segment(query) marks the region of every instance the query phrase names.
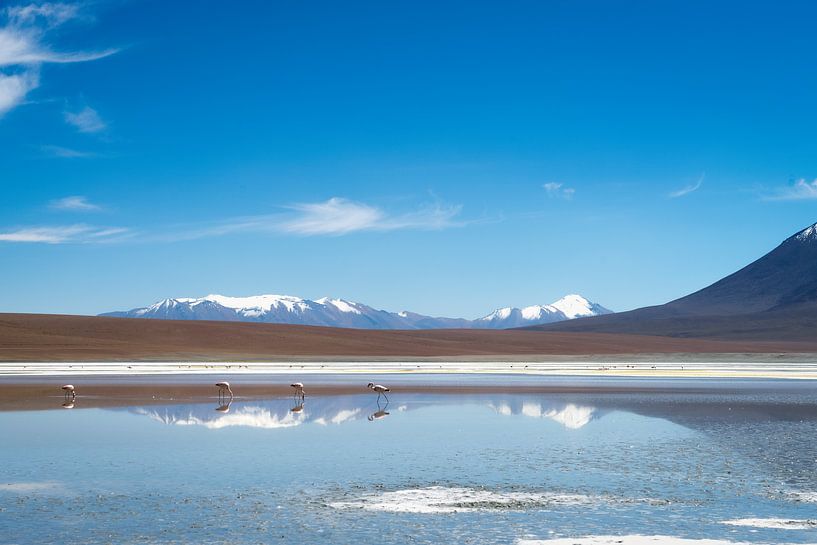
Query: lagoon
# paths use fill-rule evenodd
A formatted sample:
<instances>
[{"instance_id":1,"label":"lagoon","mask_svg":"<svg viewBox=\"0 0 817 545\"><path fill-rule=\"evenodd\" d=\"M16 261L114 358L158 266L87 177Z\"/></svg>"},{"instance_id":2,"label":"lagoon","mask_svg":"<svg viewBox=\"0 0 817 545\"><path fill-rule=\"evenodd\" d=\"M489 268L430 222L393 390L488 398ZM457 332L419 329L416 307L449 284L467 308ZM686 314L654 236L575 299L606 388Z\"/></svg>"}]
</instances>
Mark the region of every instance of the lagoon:
<instances>
[{"instance_id":1,"label":"lagoon","mask_svg":"<svg viewBox=\"0 0 817 545\"><path fill-rule=\"evenodd\" d=\"M0 450L0 519L6 543L73 541L85 543L556 543L590 543L593 536L668 536L664 538L756 543L817 543L817 393L810 382L746 380L737 383L688 380L664 383L661 388L610 388L616 380L581 379L581 387L514 392L515 378L494 391L489 387L442 393L414 389L397 385L387 403L368 393L308 396L303 406L286 395L238 397L228 406L220 405L215 396L193 401L134 400L104 408L81 396L72 410L63 409L59 394L53 397L53 410L0 411L3 440Z\"/></svg>"}]
</instances>

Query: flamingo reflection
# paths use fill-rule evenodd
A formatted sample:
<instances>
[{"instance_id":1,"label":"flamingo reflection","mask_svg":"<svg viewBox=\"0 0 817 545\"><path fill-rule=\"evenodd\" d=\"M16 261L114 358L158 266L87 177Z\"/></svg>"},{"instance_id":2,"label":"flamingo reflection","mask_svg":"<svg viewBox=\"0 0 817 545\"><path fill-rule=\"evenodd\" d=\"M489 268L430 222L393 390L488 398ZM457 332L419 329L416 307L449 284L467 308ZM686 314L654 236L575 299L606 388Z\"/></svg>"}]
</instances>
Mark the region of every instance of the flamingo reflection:
<instances>
[{"instance_id":1,"label":"flamingo reflection","mask_svg":"<svg viewBox=\"0 0 817 545\"><path fill-rule=\"evenodd\" d=\"M384 418L390 414L390 413L385 410L388 408L389 402L387 401L385 405L381 408L379 401L378 400L377 406L378 410L367 417L368 421L372 421L377 420Z\"/></svg>"},{"instance_id":2,"label":"flamingo reflection","mask_svg":"<svg viewBox=\"0 0 817 545\"><path fill-rule=\"evenodd\" d=\"M228 413L230 410L231 405L233 401L232 397L231 399L221 403L215 410L216 411L222 413Z\"/></svg>"}]
</instances>

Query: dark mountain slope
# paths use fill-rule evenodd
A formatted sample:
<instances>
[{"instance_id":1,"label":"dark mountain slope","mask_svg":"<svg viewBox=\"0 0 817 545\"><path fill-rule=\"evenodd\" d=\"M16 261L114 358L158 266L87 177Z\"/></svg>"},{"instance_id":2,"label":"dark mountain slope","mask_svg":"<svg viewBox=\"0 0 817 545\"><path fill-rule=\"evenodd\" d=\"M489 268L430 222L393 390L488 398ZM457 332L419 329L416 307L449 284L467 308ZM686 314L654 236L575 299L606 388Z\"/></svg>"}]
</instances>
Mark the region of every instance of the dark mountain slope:
<instances>
[{"instance_id":1,"label":"dark mountain slope","mask_svg":"<svg viewBox=\"0 0 817 545\"><path fill-rule=\"evenodd\" d=\"M817 223L790 237L772 251L744 268L699 291L666 304L610 315L585 318L563 323L538 326L531 329L556 331L620 333L682 337L807 341L817 338Z\"/></svg>"},{"instance_id":2,"label":"dark mountain slope","mask_svg":"<svg viewBox=\"0 0 817 545\"><path fill-rule=\"evenodd\" d=\"M787 239L771 252L742 269L695 293L663 305L664 310L678 311L682 314L717 315L745 314L767 310L782 305L817 300L817 229L813 225Z\"/></svg>"}]
</instances>

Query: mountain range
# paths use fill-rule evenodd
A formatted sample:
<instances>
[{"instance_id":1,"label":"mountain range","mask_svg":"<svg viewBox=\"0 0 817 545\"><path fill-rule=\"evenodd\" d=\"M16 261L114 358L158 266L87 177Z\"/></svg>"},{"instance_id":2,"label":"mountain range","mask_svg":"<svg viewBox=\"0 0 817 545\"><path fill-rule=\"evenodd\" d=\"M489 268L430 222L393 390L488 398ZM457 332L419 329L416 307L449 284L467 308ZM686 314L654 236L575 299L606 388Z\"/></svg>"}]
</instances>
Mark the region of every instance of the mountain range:
<instances>
[{"instance_id":1,"label":"mountain range","mask_svg":"<svg viewBox=\"0 0 817 545\"><path fill-rule=\"evenodd\" d=\"M590 317L567 324L538 325L537 329L570 332L627 333L680 337L746 339L768 339L800 341L817 339L817 223L792 235L769 253L734 273L694 293L662 305L647 307L608 316Z\"/></svg>"},{"instance_id":2,"label":"mountain range","mask_svg":"<svg viewBox=\"0 0 817 545\"><path fill-rule=\"evenodd\" d=\"M459 318L434 317L406 311L394 312L376 309L367 305L351 301L326 297L314 300L285 295L263 295L244 297L231 297L220 295L210 295L199 298L168 298L147 306L126 311L105 313L100 316L151 319L235 321L323 326L365 329L503 329L553 323L583 317L610 314L611 311L578 295L570 294L548 305L535 305L522 308L508 307L498 309L483 317L475 320Z\"/></svg>"},{"instance_id":3,"label":"mountain range","mask_svg":"<svg viewBox=\"0 0 817 545\"><path fill-rule=\"evenodd\" d=\"M84 361L272 361L295 358L439 358L578 357L628 355L648 355L651 359L670 354L672 359L694 354L725 354L743 361L763 353L763 363L783 357L807 358L817 351L817 223L790 236L769 253L736 272L696 292L665 304L616 314L585 316L600 311L587 302L574 307L562 304L544 305L543 315L563 321L498 331L487 328L518 325L513 321L537 316L536 307L498 310L479 320L444 320L408 313L372 312L410 330L391 330L364 317L364 306L339 300L323 299L315 301L277 296L232 299L216 296L197 299L168 299L145 308L114 315L182 319L168 324L159 320L35 314L0 314L0 361L17 362ZM319 309L345 317L345 328L311 327L260 322L273 319L273 306L292 321L310 314L316 321ZM436 323L471 328L418 330ZM349 329L357 322L370 329Z\"/></svg>"}]
</instances>

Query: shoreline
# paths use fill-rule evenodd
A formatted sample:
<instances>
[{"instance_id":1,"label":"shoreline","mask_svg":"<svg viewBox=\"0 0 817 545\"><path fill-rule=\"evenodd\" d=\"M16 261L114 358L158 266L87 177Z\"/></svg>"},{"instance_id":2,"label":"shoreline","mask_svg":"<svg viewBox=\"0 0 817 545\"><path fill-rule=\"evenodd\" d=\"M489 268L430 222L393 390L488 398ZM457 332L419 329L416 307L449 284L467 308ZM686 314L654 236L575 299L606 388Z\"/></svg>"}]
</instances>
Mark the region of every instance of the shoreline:
<instances>
[{"instance_id":1,"label":"shoreline","mask_svg":"<svg viewBox=\"0 0 817 545\"><path fill-rule=\"evenodd\" d=\"M665 360L596 358L541 361L531 359L463 360L337 360L289 361L161 362L140 361L124 362L46 362L0 363L0 380L12 377L87 376L189 376L215 374L244 375L285 375L289 374L358 375L374 374L389 375L493 375L613 377L638 378L707 378L718 379L741 378L817 380L817 358L800 358L746 358L741 361L730 360L690 361L683 358Z\"/></svg>"},{"instance_id":2,"label":"shoreline","mask_svg":"<svg viewBox=\"0 0 817 545\"><path fill-rule=\"evenodd\" d=\"M225 379L231 383L237 403L250 403L272 399L293 399L293 391L289 384L299 380L306 384L307 398L314 399L327 396L372 396L365 384L369 381L387 384L397 396L434 394L439 395L464 396L499 394L546 396L551 395L645 395L668 394L684 396L703 394L755 394L763 392L807 393L815 391L812 381L757 377L727 378L692 376L682 377L672 376L557 375L500 373L431 373L425 372L394 374L377 372L363 373L323 373L305 374L299 370L277 373L205 373L125 374L21 375L0 377L0 412L13 411L63 409L65 400L60 386L67 383L76 385L77 397L69 408L105 408L160 405L215 403L219 399L214 384Z\"/></svg>"}]
</instances>

